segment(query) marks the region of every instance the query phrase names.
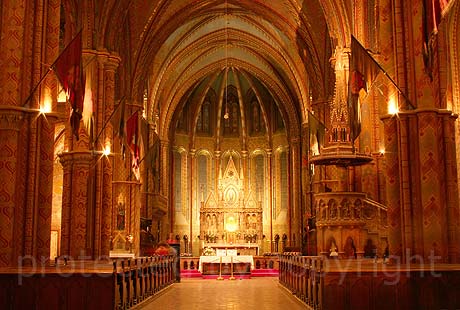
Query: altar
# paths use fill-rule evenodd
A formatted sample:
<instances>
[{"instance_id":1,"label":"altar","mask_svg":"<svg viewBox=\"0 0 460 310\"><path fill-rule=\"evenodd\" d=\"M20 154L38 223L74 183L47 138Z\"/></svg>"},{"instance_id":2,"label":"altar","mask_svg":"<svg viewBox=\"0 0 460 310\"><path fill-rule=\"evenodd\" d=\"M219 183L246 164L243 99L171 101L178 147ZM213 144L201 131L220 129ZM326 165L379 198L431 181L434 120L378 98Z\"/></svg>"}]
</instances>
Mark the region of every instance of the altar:
<instances>
[{"instance_id":1,"label":"altar","mask_svg":"<svg viewBox=\"0 0 460 310\"><path fill-rule=\"evenodd\" d=\"M259 248L258 244L249 242L247 243L238 243L234 244L226 243L206 243L205 247L209 247L213 249L217 252L219 250L235 250L236 254L236 255L240 256L247 255L258 256L259 254ZM229 255L231 254L226 254Z\"/></svg>"},{"instance_id":2,"label":"altar","mask_svg":"<svg viewBox=\"0 0 460 310\"><path fill-rule=\"evenodd\" d=\"M203 191L200 212L200 233L199 238L204 242L203 246L210 247L214 249L235 249L239 255L259 255L259 248L257 244L263 240L264 236L263 232L262 201L256 197L255 192L251 190L245 192L244 179L241 170L236 168L233 158L230 156L226 167L223 173L220 173L216 190L211 190L207 193L207 197Z\"/></svg>"},{"instance_id":3,"label":"altar","mask_svg":"<svg viewBox=\"0 0 460 310\"><path fill-rule=\"evenodd\" d=\"M254 261L252 255L239 255L237 256L201 256L199 262L198 270L204 275L220 275L240 274L250 274L254 267Z\"/></svg>"}]
</instances>

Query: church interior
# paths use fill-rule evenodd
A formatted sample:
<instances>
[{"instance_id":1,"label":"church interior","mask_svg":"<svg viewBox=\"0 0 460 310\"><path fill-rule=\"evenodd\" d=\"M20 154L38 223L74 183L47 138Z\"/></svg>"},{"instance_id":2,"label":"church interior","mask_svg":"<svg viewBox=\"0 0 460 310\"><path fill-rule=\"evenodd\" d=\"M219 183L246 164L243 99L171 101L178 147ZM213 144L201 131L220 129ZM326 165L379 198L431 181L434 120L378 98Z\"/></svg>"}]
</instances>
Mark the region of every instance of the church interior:
<instances>
[{"instance_id":1,"label":"church interior","mask_svg":"<svg viewBox=\"0 0 460 310\"><path fill-rule=\"evenodd\" d=\"M295 295L308 309L407 309L460 309L460 207L459 203L460 143L460 0L270 0L80 0L2 0L0 7L0 283L7 288L0 296L0 304L13 309L33 308L34 302L56 310L63 301L68 309L130 309L185 277L234 278L234 274L248 279L264 272L279 279L280 285ZM84 296L93 296L96 289L102 297L95 303ZM156 250L165 243L168 248L165 256Z\"/></svg>"}]
</instances>

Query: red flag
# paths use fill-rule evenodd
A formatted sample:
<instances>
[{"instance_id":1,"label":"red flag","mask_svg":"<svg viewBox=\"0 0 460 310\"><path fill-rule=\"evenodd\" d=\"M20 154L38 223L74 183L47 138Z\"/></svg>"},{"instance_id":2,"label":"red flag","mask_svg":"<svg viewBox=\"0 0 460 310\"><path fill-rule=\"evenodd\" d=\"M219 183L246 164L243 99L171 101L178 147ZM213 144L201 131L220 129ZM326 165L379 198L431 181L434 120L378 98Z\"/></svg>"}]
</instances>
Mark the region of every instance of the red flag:
<instances>
[{"instance_id":1,"label":"red flag","mask_svg":"<svg viewBox=\"0 0 460 310\"><path fill-rule=\"evenodd\" d=\"M137 179L139 179L139 159L140 155L139 138L138 114L137 111L127 120L126 124L127 138L127 143L131 151L133 159L132 162L132 167Z\"/></svg>"},{"instance_id":2,"label":"red flag","mask_svg":"<svg viewBox=\"0 0 460 310\"><path fill-rule=\"evenodd\" d=\"M424 0L422 10L422 17L423 35L424 39L422 52L425 69L425 72L429 75L431 82L433 79L432 71L433 69L433 37L437 34L439 25L441 21L443 12L448 6L449 0Z\"/></svg>"},{"instance_id":3,"label":"red flag","mask_svg":"<svg viewBox=\"0 0 460 310\"><path fill-rule=\"evenodd\" d=\"M78 134L80 122L82 117L84 100L85 86L85 79L83 74L82 61L82 33L81 30L58 57L53 66L55 72L63 88L66 93L72 108L70 119L71 126L74 134L77 140L79 139L79 134Z\"/></svg>"},{"instance_id":4,"label":"red flag","mask_svg":"<svg viewBox=\"0 0 460 310\"><path fill-rule=\"evenodd\" d=\"M124 140L126 136L125 132L126 126L125 127L126 122L125 117L125 108L126 104L124 98L122 98L119 103L116 107L113 113L111 120L113 127L114 132L114 136L118 137L119 141L120 141L121 151L123 158L125 157L125 140Z\"/></svg>"},{"instance_id":5,"label":"red flag","mask_svg":"<svg viewBox=\"0 0 460 310\"><path fill-rule=\"evenodd\" d=\"M367 92L381 70L378 64L361 44L352 35L351 42L350 69L348 84L348 100L349 110L350 132L350 138L352 142L357 138L361 130L361 117L359 97L359 94L362 88Z\"/></svg>"}]
</instances>

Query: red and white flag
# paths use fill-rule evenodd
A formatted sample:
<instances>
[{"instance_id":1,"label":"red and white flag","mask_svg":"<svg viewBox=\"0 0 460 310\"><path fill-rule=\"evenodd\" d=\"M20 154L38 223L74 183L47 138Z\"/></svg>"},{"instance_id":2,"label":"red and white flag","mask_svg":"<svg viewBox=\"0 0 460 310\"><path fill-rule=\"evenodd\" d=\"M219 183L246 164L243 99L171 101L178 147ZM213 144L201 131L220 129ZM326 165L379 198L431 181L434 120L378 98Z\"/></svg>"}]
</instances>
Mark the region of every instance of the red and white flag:
<instances>
[{"instance_id":1,"label":"red and white flag","mask_svg":"<svg viewBox=\"0 0 460 310\"><path fill-rule=\"evenodd\" d=\"M357 40L353 35L351 41L350 70L348 84L348 102L349 110L350 132L350 138L352 142L359 136L361 129L361 116L359 94L361 90L367 92L381 70L379 65L367 51Z\"/></svg>"},{"instance_id":2,"label":"red and white flag","mask_svg":"<svg viewBox=\"0 0 460 310\"><path fill-rule=\"evenodd\" d=\"M137 110L127 121L126 123L127 143L132 155L132 168L135 175L138 180L140 179L139 172L140 147L138 116Z\"/></svg>"},{"instance_id":3,"label":"red and white flag","mask_svg":"<svg viewBox=\"0 0 460 310\"><path fill-rule=\"evenodd\" d=\"M70 123L74 134L77 140L79 139L79 131L80 121L82 117L85 93L85 79L82 66L82 31L80 31L59 56L52 67L56 73L71 105L72 109L70 117Z\"/></svg>"}]
</instances>

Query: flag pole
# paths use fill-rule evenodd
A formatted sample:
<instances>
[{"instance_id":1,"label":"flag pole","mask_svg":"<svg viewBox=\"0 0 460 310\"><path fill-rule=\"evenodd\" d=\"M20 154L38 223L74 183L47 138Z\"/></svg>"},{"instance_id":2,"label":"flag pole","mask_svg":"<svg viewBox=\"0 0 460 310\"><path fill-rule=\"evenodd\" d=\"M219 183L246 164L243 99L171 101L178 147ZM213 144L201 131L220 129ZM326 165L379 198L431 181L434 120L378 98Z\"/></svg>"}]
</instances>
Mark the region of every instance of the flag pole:
<instances>
[{"instance_id":1,"label":"flag pole","mask_svg":"<svg viewBox=\"0 0 460 310\"><path fill-rule=\"evenodd\" d=\"M23 107L30 101L33 96L35 92L38 88L49 73L50 72L52 71L51 66L50 66L46 72L41 78L39 81L32 90L31 92L24 102L22 106Z\"/></svg>"},{"instance_id":2,"label":"flag pole","mask_svg":"<svg viewBox=\"0 0 460 310\"><path fill-rule=\"evenodd\" d=\"M405 101L408 103L411 108L415 110L415 108L413 104L412 104L410 100L407 96L403 91L389 75L384 69L374 58L362 44L352 35L352 40L354 39L357 44L364 50L365 50L368 55L376 65L390 81L396 88L400 94L404 97Z\"/></svg>"},{"instance_id":3,"label":"flag pole","mask_svg":"<svg viewBox=\"0 0 460 310\"><path fill-rule=\"evenodd\" d=\"M124 101L126 96L123 96L119 102L119 103L115 109L114 109L109 117L104 124L102 128L96 136L95 141L94 139L94 144L96 144L100 136L111 120L123 101Z\"/></svg>"}]
</instances>

